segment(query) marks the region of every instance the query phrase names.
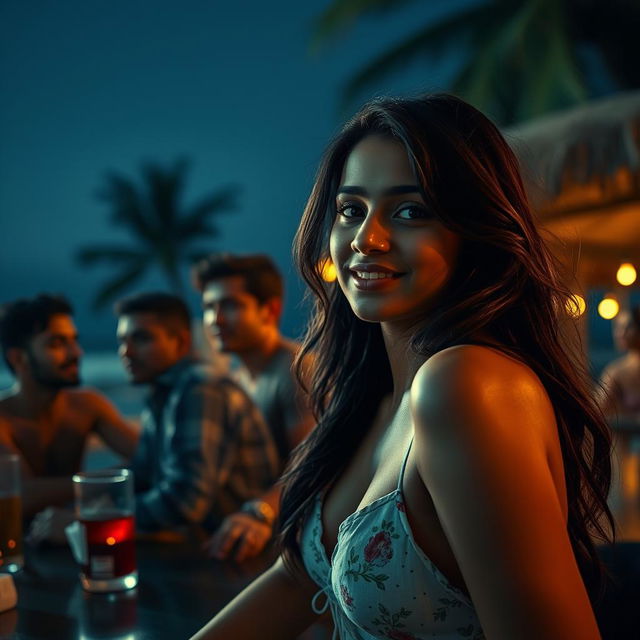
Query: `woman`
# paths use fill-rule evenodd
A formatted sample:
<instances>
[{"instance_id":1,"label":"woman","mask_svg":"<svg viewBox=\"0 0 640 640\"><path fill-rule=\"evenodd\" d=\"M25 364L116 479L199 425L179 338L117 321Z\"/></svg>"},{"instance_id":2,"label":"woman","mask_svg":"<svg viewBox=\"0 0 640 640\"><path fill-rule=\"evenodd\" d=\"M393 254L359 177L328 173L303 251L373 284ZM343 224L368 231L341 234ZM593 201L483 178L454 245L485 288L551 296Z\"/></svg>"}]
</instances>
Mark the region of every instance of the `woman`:
<instances>
[{"instance_id":1,"label":"woman","mask_svg":"<svg viewBox=\"0 0 640 640\"><path fill-rule=\"evenodd\" d=\"M557 331L568 298L530 216L515 158L494 125L475 109L452 96L437 95L414 99L373 101L348 123L326 152L296 237L295 252L298 266L316 298L316 308L303 351L317 353L317 366L311 390L319 424L299 450L287 476L282 508L282 555L275 565L229 605L195 638L294 638L330 606L338 636L344 640L365 638L588 639L600 637L580 571L598 565L591 534L608 536L600 521L602 514L614 528L605 501L610 479L610 440L602 417L591 399L586 378L575 373ZM322 282L319 268L328 251L338 272L338 286Z\"/></svg>"}]
</instances>

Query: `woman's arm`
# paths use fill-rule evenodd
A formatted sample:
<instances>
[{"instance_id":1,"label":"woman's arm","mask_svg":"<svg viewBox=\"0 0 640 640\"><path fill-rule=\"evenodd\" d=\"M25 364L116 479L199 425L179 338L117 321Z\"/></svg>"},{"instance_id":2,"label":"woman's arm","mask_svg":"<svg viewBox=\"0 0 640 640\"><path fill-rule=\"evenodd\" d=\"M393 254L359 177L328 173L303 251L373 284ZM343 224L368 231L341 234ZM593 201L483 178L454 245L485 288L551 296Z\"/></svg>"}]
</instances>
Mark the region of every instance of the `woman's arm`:
<instances>
[{"instance_id":1,"label":"woman's arm","mask_svg":"<svg viewBox=\"0 0 640 640\"><path fill-rule=\"evenodd\" d=\"M601 637L573 554L565 519L565 499L561 470L553 473L551 460L558 457L557 429L554 413L542 384L528 368L488 348L465 346L442 351L427 362L417 374L412 390L412 405L415 422L415 453L419 472L432 497L441 522L462 573L487 638L493 640L565 640L569 638L595 640Z\"/></svg>"},{"instance_id":2,"label":"woman's arm","mask_svg":"<svg viewBox=\"0 0 640 640\"><path fill-rule=\"evenodd\" d=\"M311 609L311 601L318 588L306 575L295 579L285 567L282 559L278 559L274 565L244 590L212 619L206 626L193 636L190 640L228 640L232 638L240 640L294 640L319 617Z\"/></svg>"}]
</instances>

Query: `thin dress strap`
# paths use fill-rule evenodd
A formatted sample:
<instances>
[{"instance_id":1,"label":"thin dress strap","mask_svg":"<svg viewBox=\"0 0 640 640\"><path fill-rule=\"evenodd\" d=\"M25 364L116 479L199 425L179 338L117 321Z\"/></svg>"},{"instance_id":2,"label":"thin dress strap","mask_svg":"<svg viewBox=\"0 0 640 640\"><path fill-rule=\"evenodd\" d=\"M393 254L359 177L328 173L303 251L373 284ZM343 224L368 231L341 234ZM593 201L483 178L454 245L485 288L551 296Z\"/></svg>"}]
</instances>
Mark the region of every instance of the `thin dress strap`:
<instances>
[{"instance_id":1,"label":"thin dress strap","mask_svg":"<svg viewBox=\"0 0 640 640\"><path fill-rule=\"evenodd\" d=\"M402 494L402 484L409 455L413 444L414 436L412 435L409 445L405 454L404 458L399 475L396 490Z\"/></svg>"}]
</instances>

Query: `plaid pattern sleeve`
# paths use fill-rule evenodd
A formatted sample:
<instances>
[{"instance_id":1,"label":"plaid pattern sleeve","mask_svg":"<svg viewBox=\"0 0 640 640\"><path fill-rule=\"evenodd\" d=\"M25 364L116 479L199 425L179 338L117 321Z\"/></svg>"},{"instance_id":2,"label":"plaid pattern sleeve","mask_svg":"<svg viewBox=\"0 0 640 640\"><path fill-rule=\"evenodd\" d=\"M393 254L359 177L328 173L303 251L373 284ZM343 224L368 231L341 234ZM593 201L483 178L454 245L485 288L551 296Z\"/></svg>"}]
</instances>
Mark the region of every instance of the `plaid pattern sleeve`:
<instances>
[{"instance_id":1,"label":"plaid pattern sleeve","mask_svg":"<svg viewBox=\"0 0 640 640\"><path fill-rule=\"evenodd\" d=\"M277 464L275 448L263 420L247 396L230 381L194 374L195 368L169 394L157 425L156 436L157 471L155 481L150 489L137 497L136 515L139 528L146 530L167 528L186 523L201 523L214 517L220 518L236 509L243 501L261 493L275 481Z\"/></svg>"},{"instance_id":2,"label":"plaid pattern sleeve","mask_svg":"<svg viewBox=\"0 0 640 640\"><path fill-rule=\"evenodd\" d=\"M134 473L134 481L136 493L148 490L153 478L154 442L155 438L155 426L152 417L148 408L144 408L140 416L141 431L139 440L133 457L131 461L131 467Z\"/></svg>"}]
</instances>

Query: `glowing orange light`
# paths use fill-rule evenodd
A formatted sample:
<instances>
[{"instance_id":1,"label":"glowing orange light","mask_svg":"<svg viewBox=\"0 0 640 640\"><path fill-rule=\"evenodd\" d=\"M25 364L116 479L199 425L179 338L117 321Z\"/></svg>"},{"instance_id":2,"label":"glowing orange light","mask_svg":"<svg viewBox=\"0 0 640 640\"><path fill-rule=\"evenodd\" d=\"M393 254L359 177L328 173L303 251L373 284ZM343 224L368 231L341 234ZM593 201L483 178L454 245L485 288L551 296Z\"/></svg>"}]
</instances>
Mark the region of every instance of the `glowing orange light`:
<instances>
[{"instance_id":1,"label":"glowing orange light","mask_svg":"<svg viewBox=\"0 0 640 640\"><path fill-rule=\"evenodd\" d=\"M12 539L9 539L7 543L7 545L9 548L10 549L14 549L16 546L16 541Z\"/></svg>"},{"instance_id":2,"label":"glowing orange light","mask_svg":"<svg viewBox=\"0 0 640 640\"><path fill-rule=\"evenodd\" d=\"M326 258L325 260L320 263L319 267L321 274L322 278L327 282L332 282L336 280L337 274L335 266L330 258Z\"/></svg>"},{"instance_id":3,"label":"glowing orange light","mask_svg":"<svg viewBox=\"0 0 640 640\"><path fill-rule=\"evenodd\" d=\"M115 538L110 536L106 540L107 545L113 546L116 542L116 540Z\"/></svg>"}]
</instances>

